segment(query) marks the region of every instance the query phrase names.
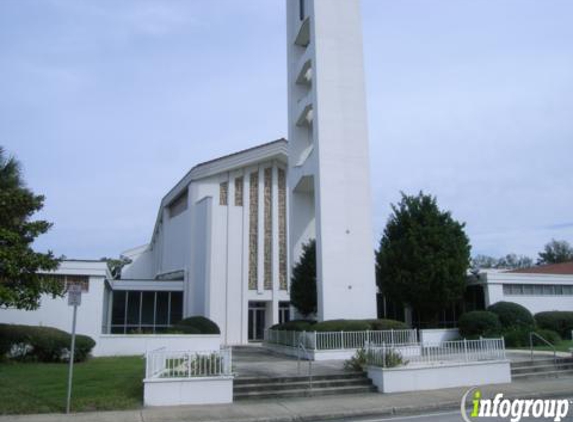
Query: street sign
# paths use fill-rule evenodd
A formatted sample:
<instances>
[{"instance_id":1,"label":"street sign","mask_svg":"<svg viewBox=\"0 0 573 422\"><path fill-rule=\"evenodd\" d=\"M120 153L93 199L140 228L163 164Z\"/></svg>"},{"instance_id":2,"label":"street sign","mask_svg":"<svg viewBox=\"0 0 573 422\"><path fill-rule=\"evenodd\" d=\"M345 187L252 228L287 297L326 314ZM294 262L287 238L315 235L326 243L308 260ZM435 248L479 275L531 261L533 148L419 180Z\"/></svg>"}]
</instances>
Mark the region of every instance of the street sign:
<instances>
[{"instance_id":1,"label":"street sign","mask_svg":"<svg viewBox=\"0 0 573 422\"><path fill-rule=\"evenodd\" d=\"M82 292L81 285L76 284L72 284L68 286L68 305L71 306L80 306L81 304L81 296Z\"/></svg>"},{"instance_id":2,"label":"street sign","mask_svg":"<svg viewBox=\"0 0 573 422\"><path fill-rule=\"evenodd\" d=\"M66 408L66 413L70 413L71 398L72 390L73 369L75 346L77 309L81 304L81 299L82 289L80 284L70 284L68 287L68 305L73 307L73 313L72 330L69 363L68 390Z\"/></svg>"}]
</instances>

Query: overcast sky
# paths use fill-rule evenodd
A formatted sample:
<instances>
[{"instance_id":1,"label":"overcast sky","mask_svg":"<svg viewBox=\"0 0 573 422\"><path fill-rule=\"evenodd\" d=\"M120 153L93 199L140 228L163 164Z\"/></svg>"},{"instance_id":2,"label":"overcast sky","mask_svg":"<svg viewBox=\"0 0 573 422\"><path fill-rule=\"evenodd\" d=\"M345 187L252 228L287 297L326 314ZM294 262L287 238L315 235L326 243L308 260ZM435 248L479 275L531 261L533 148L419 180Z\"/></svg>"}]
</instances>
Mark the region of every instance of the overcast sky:
<instances>
[{"instance_id":1,"label":"overcast sky","mask_svg":"<svg viewBox=\"0 0 573 422\"><path fill-rule=\"evenodd\" d=\"M121 251L149 241L161 197L195 164L287 135L285 0L121 0L0 0L0 144L22 162L28 187L47 196L42 217L54 222L54 228L35 243L39 250L51 249L70 258L97 258L118 255ZM400 199L400 190L413 195L420 190L436 195L440 206L464 223L472 244L472 254L483 253L496 256L512 252L534 256L550 238L573 240L573 1L566 0L362 0L374 207L375 237L379 239L393 204Z\"/></svg>"}]
</instances>

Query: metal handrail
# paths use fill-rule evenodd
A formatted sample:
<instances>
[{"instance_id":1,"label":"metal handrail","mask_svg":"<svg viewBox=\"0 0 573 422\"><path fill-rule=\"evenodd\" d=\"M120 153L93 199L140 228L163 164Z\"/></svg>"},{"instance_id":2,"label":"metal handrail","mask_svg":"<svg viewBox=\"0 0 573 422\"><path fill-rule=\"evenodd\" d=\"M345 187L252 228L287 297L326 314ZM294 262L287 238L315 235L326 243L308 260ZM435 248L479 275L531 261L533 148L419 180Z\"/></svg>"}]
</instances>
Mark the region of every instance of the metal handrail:
<instances>
[{"instance_id":1,"label":"metal handrail","mask_svg":"<svg viewBox=\"0 0 573 422\"><path fill-rule=\"evenodd\" d=\"M554 364L557 364L557 357L556 353L557 351L555 347L547 340L543 337L537 333L533 332L530 332L529 339L530 337L530 348L531 358L532 362L534 360L533 347L533 338L536 337L541 340L553 350L554 356Z\"/></svg>"},{"instance_id":2,"label":"metal handrail","mask_svg":"<svg viewBox=\"0 0 573 422\"><path fill-rule=\"evenodd\" d=\"M304 352L309 364L308 370L309 386L309 394L312 394L312 360L310 355L308 351L304 345L302 339L299 341L297 349L298 349L297 358L297 371L300 375L300 351Z\"/></svg>"}]
</instances>

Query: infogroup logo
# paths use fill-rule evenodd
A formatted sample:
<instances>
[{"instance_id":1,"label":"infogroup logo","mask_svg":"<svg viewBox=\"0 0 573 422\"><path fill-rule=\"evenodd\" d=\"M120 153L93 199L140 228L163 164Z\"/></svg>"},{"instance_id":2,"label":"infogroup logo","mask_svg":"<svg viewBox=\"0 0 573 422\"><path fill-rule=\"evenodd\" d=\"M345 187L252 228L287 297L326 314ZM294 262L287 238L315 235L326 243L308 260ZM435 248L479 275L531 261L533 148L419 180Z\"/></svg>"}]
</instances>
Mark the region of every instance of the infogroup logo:
<instances>
[{"instance_id":1,"label":"infogroup logo","mask_svg":"<svg viewBox=\"0 0 573 422\"><path fill-rule=\"evenodd\" d=\"M485 418L506 418L512 422L518 422L525 417L543 418L547 420L553 419L554 422L560 422L568 415L571 400L565 399L505 399L503 393L495 394L492 400L483 398L480 390L476 388L471 388L463 395L460 409L462 417L465 422L473 422ZM467 409L467 401L470 396L472 399L472 404L469 415Z\"/></svg>"}]
</instances>

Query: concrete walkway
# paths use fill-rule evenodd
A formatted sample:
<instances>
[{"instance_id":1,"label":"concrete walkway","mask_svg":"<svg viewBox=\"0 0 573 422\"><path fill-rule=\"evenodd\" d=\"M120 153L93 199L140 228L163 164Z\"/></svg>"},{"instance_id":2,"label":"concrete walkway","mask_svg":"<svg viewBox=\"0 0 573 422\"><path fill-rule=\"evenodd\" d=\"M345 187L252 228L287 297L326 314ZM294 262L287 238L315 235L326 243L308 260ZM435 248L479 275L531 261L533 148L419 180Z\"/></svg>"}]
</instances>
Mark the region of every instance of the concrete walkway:
<instances>
[{"instance_id":1,"label":"concrete walkway","mask_svg":"<svg viewBox=\"0 0 573 422\"><path fill-rule=\"evenodd\" d=\"M530 350L522 349L506 349L506 355L509 360L513 362L527 361L531 359L531 354ZM552 351L544 351L534 350L534 359L553 358L554 354ZM558 351L555 355L559 358L569 358L573 357L571 353Z\"/></svg>"},{"instance_id":2,"label":"concrete walkway","mask_svg":"<svg viewBox=\"0 0 573 422\"><path fill-rule=\"evenodd\" d=\"M284 377L302 375L306 376L308 373L308 361L301 360L300 362L294 357L287 356L271 352L264 348L259 346L254 345L252 346L242 346L233 351L233 361L234 371L238 377ZM336 375L346 373L344 369L344 361L340 360L330 360L326 361L318 361L312 362L312 371L313 375ZM510 361L515 362L530 360L531 356L529 350L508 350L506 356ZM544 351L534 351L535 359L552 358L554 352ZM571 353L558 352L557 357L571 357Z\"/></svg>"},{"instance_id":3,"label":"concrete walkway","mask_svg":"<svg viewBox=\"0 0 573 422\"><path fill-rule=\"evenodd\" d=\"M270 378L274 377L307 376L309 369L309 362L304 360L298 361L297 358L273 353L261 347L252 346L248 347L244 346L233 350L233 369L238 377L253 377ZM312 362L312 375L335 375L348 373L343 369L344 362L340 360L333 360L329 361Z\"/></svg>"},{"instance_id":4,"label":"concrete walkway","mask_svg":"<svg viewBox=\"0 0 573 422\"><path fill-rule=\"evenodd\" d=\"M98 412L67 415L54 414L42 415L10 416L0 417L0 422L141 422L166 422L177 421L200 422L215 421L254 422L293 422L365 417L417 414L424 414L439 411L459 409L461 398L468 388L452 388L439 390L394 394L372 394L349 396L332 396L271 401L246 401L225 405L212 405L148 408L140 410L115 412ZM531 380L509 384L480 387L485 397L502 392L506 398L555 398L560 397L573 399L573 376L554 379Z\"/></svg>"}]
</instances>

